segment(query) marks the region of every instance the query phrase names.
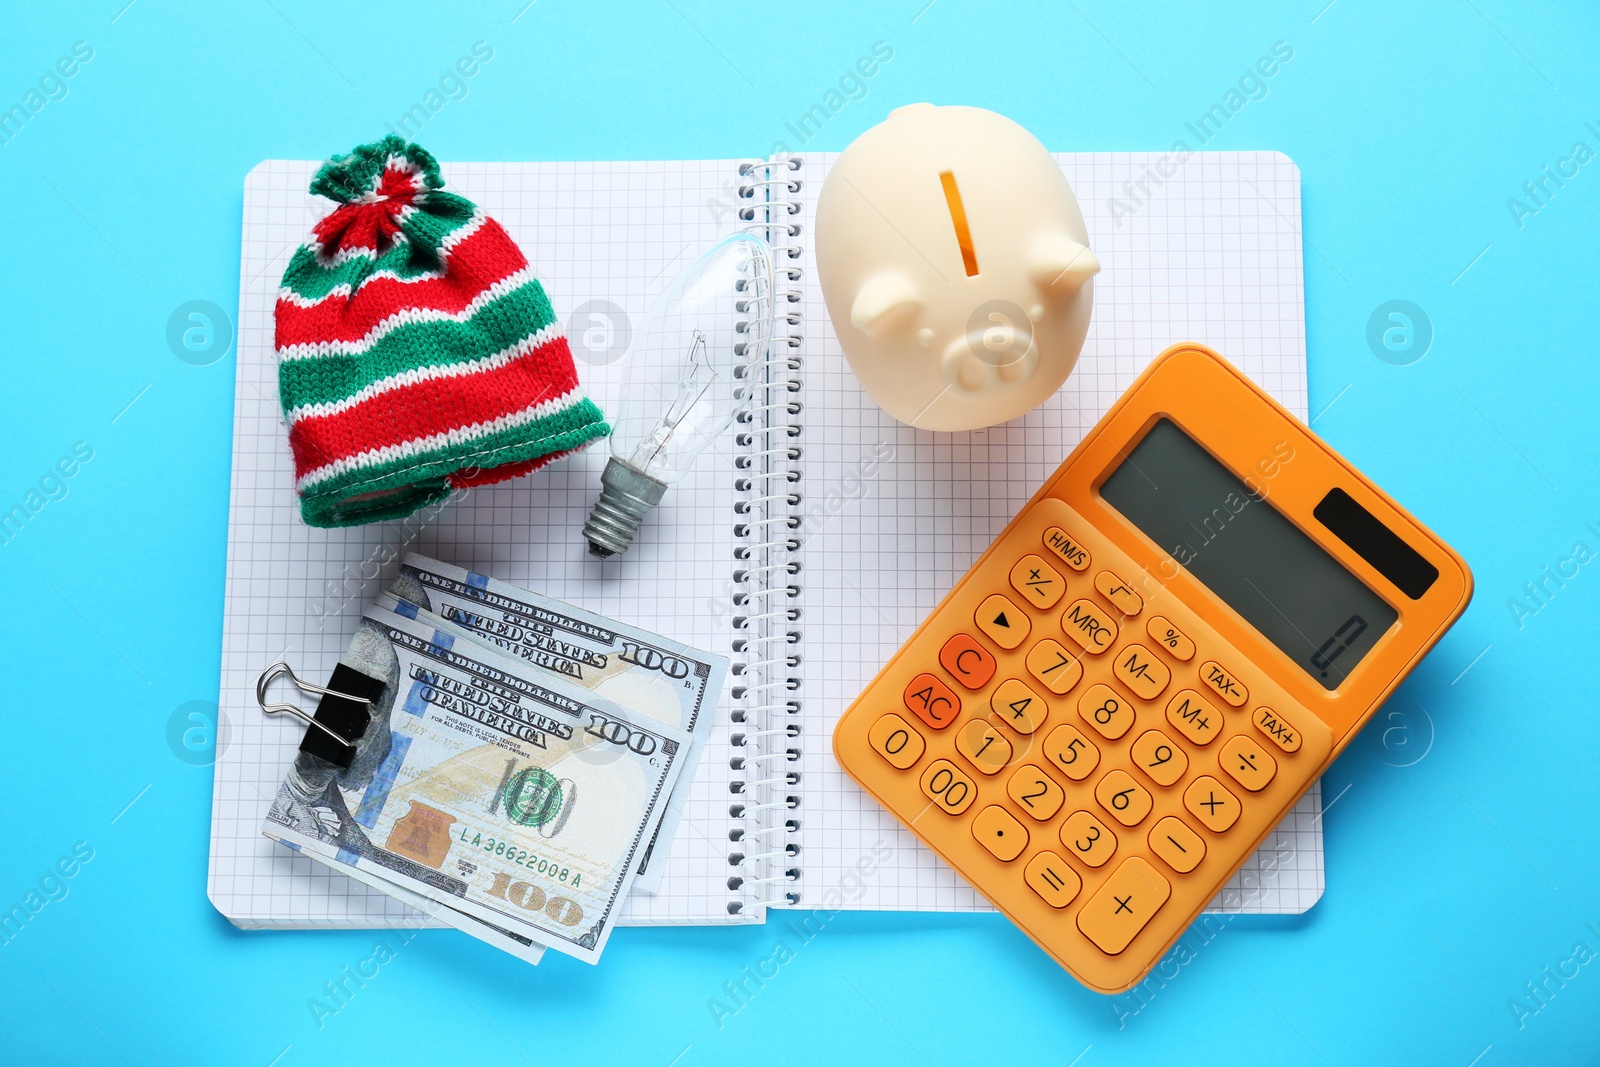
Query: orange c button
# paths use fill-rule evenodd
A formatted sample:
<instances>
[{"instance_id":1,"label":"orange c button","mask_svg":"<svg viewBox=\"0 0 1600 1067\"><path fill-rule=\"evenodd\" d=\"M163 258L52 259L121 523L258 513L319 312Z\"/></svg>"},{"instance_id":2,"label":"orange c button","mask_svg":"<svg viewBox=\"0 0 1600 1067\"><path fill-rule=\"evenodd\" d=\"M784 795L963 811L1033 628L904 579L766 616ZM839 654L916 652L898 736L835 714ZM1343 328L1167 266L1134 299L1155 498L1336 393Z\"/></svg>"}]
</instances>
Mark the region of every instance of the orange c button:
<instances>
[{"instance_id":1,"label":"orange c button","mask_svg":"<svg viewBox=\"0 0 1600 1067\"><path fill-rule=\"evenodd\" d=\"M994 656L985 649L971 635L959 633L949 639L940 650L939 659L942 666L962 685L969 690L979 690L993 678L997 665Z\"/></svg>"}]
</instances>

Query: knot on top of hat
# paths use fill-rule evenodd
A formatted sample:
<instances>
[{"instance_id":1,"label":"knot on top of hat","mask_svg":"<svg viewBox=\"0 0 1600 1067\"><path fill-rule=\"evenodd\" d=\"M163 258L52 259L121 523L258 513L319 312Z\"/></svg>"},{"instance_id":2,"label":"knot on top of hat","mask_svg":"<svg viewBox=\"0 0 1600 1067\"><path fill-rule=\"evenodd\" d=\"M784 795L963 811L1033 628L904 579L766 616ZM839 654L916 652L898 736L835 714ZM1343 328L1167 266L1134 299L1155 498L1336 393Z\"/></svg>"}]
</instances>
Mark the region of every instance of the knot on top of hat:
<instances>
[{"instance_id":1,"label":"knot on top of hat","mask_svg":"<svg viewBox=\"0 0 1600 1067\"><path fill-rule=\"evenodd\" d=\"M336 156L319 169L310 186L310 191L338 202L339 206L312 229L323 261L383 255L401 241L409 242L417 258L436 259L438 226L408 225L419 210L431 214L457 214L464 201L450 194L438 192L443 183L436 160L427 151L392 134L380 141L358 147L347 155Z\"/></svg>"}]
</instances>

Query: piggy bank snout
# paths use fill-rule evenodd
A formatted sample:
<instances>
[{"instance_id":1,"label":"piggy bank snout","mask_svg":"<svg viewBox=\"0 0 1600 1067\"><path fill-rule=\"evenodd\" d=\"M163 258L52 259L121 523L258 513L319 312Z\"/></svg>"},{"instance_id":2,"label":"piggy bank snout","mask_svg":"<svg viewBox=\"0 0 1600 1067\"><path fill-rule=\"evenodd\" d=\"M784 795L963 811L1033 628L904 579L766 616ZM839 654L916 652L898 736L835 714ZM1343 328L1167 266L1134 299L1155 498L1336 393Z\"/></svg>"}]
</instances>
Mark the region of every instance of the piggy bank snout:
<instances>
[{"instance_id":1,"label":"piggy bank snout","mask_svg":"<svg viewBox=\"0 0 1600 1067\"><path fill-rule=\"evenodd\" d=\"M1008 301L987 301L975 309L968 322L966 332L954 338L944 351L942 360L944 382L969 393L985 394L1005 391L1020 386L1033 376L1039 361L1032 320L1021 308Z\"/></svg>"}]
</instances>

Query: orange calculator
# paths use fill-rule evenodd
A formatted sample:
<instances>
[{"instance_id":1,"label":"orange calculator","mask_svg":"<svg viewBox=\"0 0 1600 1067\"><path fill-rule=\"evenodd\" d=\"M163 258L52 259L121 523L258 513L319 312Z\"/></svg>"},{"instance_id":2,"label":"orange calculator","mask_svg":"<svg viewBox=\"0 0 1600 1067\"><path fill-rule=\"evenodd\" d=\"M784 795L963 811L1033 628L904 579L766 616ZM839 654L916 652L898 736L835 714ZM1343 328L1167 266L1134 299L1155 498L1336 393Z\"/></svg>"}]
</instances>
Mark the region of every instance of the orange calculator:
<instances>
[{"instance_id":1,"label":"orange calculator","mask_svg":"<svg viewBox=\"0 0 1600 1067\"><path fill-rule=\"evenodd\" d=\"M1095 427L844 714L834 732L834 750L846 771L1082 983L1104 993L1120 992L1140 981L1469 603L1472 575L1457 554L1216 353L1189 343L1164 351Z\"/></svg>"}]
</instances>

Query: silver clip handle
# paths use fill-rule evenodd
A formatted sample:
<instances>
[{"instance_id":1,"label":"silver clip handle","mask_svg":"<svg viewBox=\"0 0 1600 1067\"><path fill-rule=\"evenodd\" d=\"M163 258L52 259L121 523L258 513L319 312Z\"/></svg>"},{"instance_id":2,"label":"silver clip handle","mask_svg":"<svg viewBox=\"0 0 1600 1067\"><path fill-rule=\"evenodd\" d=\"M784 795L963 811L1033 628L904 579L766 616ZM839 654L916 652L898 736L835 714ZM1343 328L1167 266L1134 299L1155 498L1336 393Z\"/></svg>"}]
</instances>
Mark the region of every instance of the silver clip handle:
<instances>
[{"instance_id":1,"label":"silver clip handle","mask_svg":"<svg viewBox=\"0 0 1600 1067\"><path fill-rule=\"evenodd\" d=\"M280 660L269 666L258 678L256 693L258 704L266 714L287 713L320 730L345 748L355 748L351 741L297 706L282 703L272 704L267 703L267 690L272 681L284 674L300 691L327 696L334 696L357 703L371 706L371 699L334 691L299 679L285 662Z\"/></svg>"}]
</instances>

